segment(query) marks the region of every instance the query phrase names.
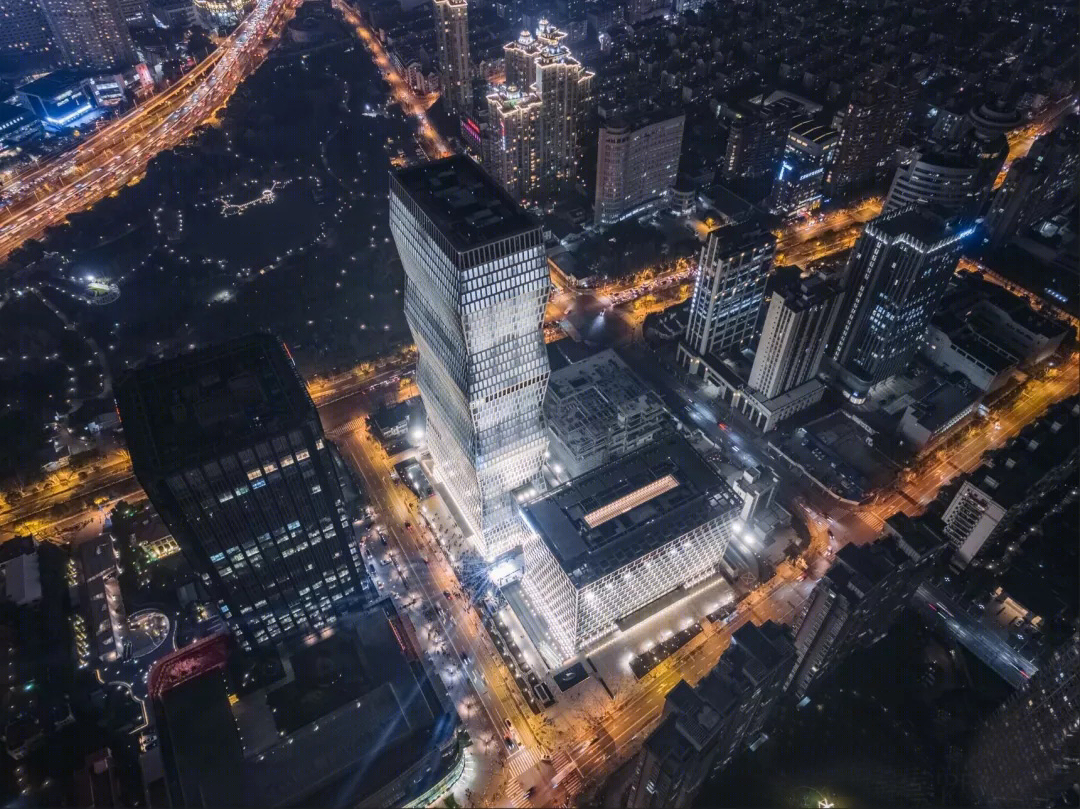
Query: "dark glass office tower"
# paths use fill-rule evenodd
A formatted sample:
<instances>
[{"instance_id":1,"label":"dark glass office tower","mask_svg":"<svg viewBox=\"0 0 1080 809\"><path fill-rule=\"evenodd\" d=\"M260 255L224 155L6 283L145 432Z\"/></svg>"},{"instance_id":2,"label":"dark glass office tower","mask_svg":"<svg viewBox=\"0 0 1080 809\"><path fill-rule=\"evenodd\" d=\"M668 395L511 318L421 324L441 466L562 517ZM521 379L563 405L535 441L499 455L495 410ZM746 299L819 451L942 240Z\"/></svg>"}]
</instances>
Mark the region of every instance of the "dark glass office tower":
<instances>
[{"instance_id":1,"label":"dark glass office tower","mask_svg":"<svg viewBox=\"0 0 1080 809\"><path fill-rule=\"evenodd\" d=\"M358 495L335 449L325 440L316 410L282 342L268 334L255 334L147 366L127 375L117 386L117 402L137 478L221 608L223 614L244 647L264 646L316 633L363 604L365 574L351 526Z\"/></svg>"},{"instance_id":2,"label":"dark glass office tower","mask_svg":"<svg viewBox=\"0 0 1080 809\"><path fill-rule=\"evenodd\" d=\"M961 247L961 240L972 232L971 228L927 210L908 207L881 215L868 223L855 245L846 268L846 290L834 339L836 361L843 367L845 383L860 396L872 386L902 371L918 349L931 319L937 311L949 279L956 267Z\"/></svg>"}]
</instances>

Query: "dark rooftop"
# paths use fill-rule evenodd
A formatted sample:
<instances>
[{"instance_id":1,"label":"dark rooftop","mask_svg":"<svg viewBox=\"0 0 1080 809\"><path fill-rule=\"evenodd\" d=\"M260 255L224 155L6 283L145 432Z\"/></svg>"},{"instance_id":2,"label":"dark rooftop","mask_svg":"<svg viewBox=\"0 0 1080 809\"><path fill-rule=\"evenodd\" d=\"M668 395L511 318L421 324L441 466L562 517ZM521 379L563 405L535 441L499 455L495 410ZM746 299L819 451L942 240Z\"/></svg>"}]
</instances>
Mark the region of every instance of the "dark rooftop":
<instances>
[{"instance_id":1,"label":"dark rooftop","mask_svg":"<svg viewBox=\"0 0 1080 809\"><path fill-rule=\"evenodd\" d=\"M422 755L456 733L457 721L449 698L440 683L432 683L416 650L416 642L392 604L386 599L339 626L331 636L293 658L294 679L284 687L285 693L256 691L230 706L222 674L198 677L166 693L158 709L169 717L167 732L178 771L187 774L186 795L201 797L200 806L356 806L420 760ZM194 699L186 692L190 687L205 691Z\"/></svg>"},{"instance_id":2,"label":"dark rooftop","mask_svg":"<svg viewBox=\"0 0 1080 809\"><path fill-rule=\"evenodd\" d=\"M34 114L22 106L4 103L0 103L0 127L11 121L30 120L35 118Z\"/></svg>"},{"instance_id":3,"label":"dark rooftop","mask_svg":"<svg viewBox=\"0 0 1080 809\"><path fill-rule=\"evenodd\" d=\"M839 285L817 272L808 277L796 279L777 290L777 294L785 300L787 307L793 311L804 311L809 308L822 305L840 293Z\"/></svg>"},{"instance_id":4,"label":"dark rooftop","mask_svg":"<svg viewBox=\"0 0 1080 809\"><path fill-rule=\"evenodd\" d=\"M470 158L458 155L421 165L398 170L392 175L405 191L458 250L465 251L511 236L539 228L539 224Z\"/></svg>"},{"instance_id":5,"label":"dark rooftop","mask_svg":"<svg viewBox=\"0 0 1080 809\"><path fill-rule=\"evenodd\" d=\"M45 75L19 87L16 90L25 94L47 99L79 85L79 80L75 74L64 71L59 71Z\"/></svg>"},{"instance_id":6,"label":"dark rooftop","mask_svg":"<svg viewBox=\"0 0 1080 809\"><path fill-rule=\"evenodd\" d=\"M907 207L878 217L870 222L868 226L887 236L895 238L906 235L930 248L953 236L956 229L944 218L928 210L911 207Z\"/></svg>"},{"instance_id":7,"label":"dark rooftop","mask_svg":"<svg viewBox=\"0 0 1080 809\"><path fill-rule=\"evenodd\" d=\"M522 507L524 517L545 542L574 583L581 588L708 521L738 507L738 497L679 434L672 435L576 478ZM613 505L622 498L628 498L621 508Z\"/></svg>"},{"instance_id":8,"label":"dark rooftop","mask_svg":"<svg viewBox=\"0 0 1080 809\"><path fill-rule=\"evenodd\" d=\"M247 446L261 437L277 435L310 419L317 419L315 408L282 342L268 333L257 333L146 366L124 376L117 385L116 396L126 438L135 467L165 473L189 467L204 458L217 457L235 447Z\"/></svg>"}]
</instances>

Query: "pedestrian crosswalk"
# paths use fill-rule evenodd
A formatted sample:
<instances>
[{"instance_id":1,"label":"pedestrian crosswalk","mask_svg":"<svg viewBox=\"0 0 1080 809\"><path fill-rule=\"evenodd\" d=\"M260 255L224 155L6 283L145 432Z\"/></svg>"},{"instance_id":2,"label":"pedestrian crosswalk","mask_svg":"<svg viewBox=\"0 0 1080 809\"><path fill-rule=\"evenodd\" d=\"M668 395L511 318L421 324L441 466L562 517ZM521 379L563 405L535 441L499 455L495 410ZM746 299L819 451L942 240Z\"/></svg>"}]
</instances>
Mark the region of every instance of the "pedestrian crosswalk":
<instances>
[{"instance_id":1,"label":"pedestrian crosswalk","mask_svg":"<svg viewBox=\"0 0 1080 809\"><path fill-rule=\"evenodd\" d=\"M576 795L584 785L579 771L576 764L565 750L559 750L552 757L552 766L554 770L552 781L554 786L561 789L563 794L570 796Z\"/></svg>"},{"instance_id":2,"label":"pedestrian crosswalk","mask_svg":"<svg viewBox=\"0 0 1080 809\"><path fill-rule=\"evenodd\" d=\"M581 775L573 759L564 751L557 751L545 760L546 766L539 772L524 778L529 769L540 761L539 755L532 750L522 749L508 759L505 766L511 777L504 794L499 799L499 805L519 809L524 809L533 805L529 798L529 786L544 782L549 778L554 793L541 788L541 795L559 800L571 800L580 793L584 786Z\"/></svg>"},{"instance_id":3,"label":"pedestrian crosswalk","mask_svg":"<svg viewBox=\"0 0 1080 809\"><path fill-rule=\"evenodd\" d=\"M521 748L507 759L506 766L512 777L516 779L522 774L537 763L537 757L534 751L528 748Z\"/></svg>"},{"instance_id":4,"label":"pedestrian crosswalk","mask_svg":"<svg viewBox=\"0 0 1080 809\"><path fill-rule=\"evenodd\" d=\"M325 433L331 439L354 432L361 429L365 426L365 417L356 417L345 423L337 426Z\"/></svg>"}]
</instances>

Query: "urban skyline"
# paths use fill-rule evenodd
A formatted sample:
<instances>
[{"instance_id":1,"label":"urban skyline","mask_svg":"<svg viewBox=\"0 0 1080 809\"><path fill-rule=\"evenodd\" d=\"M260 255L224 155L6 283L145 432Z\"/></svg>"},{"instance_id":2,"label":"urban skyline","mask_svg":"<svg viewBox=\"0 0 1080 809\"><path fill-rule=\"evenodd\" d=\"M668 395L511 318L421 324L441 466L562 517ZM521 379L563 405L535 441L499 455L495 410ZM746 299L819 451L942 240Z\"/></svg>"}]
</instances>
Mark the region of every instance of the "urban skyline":
<instances>
[{"instance_id":1,"label":"urban skyline","mask_svg":"<svg viewBox=\"0 0 1080 809\"><path fill-rule=\"evenodd\" d=\"M1080 395L1076 170L1080 165L1075 8L996 0L955 5L788 2L773 6L675 0L501 3L431 0L0 0L0 435L0 783L27 806L650 806L1072 805L1078 793L1076 677Z\"/></svg>"}]
</instances>

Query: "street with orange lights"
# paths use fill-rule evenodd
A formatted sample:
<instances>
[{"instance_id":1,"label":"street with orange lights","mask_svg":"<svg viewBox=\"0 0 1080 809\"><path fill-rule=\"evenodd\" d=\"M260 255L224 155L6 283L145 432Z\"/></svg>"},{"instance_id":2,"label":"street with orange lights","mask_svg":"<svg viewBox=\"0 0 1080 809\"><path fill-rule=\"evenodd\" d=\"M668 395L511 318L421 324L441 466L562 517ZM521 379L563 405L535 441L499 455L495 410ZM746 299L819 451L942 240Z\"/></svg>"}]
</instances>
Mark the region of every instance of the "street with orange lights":
<instances>
[{"instance_id":1,"label":"street with orange lights","mask_svg":"<svg viewBox=\"0 0 1080 809\"><path fill-rule=\"evenodd\" d=\"M406 114L415 118L417 125L417 139L429 160L449 156L452 152L451 148L430 122L426 114L427 104L423 103L417 98L390 59L382 44L357 12L342 0L334 0L334 6L342 15L372 55L373 60L389 86L392 97Z\"/></svg>"},{"instance_id":2,"label":"street with orange lights","mask_svg":"<svg viewBox=\"0 0 1080 809\"><path fill-rule=\"evenodd\" d=\"M188 137L219 108L226 103L239 84L259 66L269 50L263 41L278 36L303 0L261 0L235 30L207 58L167 90L138 105L133 111L104 127L76 147L20 175L5 187L0 209L0 260L26 241L41 236L49 227L60 223L69 215L87 208L140 175L154 156L177 145Z\"/></svg>"}]
</instances>

